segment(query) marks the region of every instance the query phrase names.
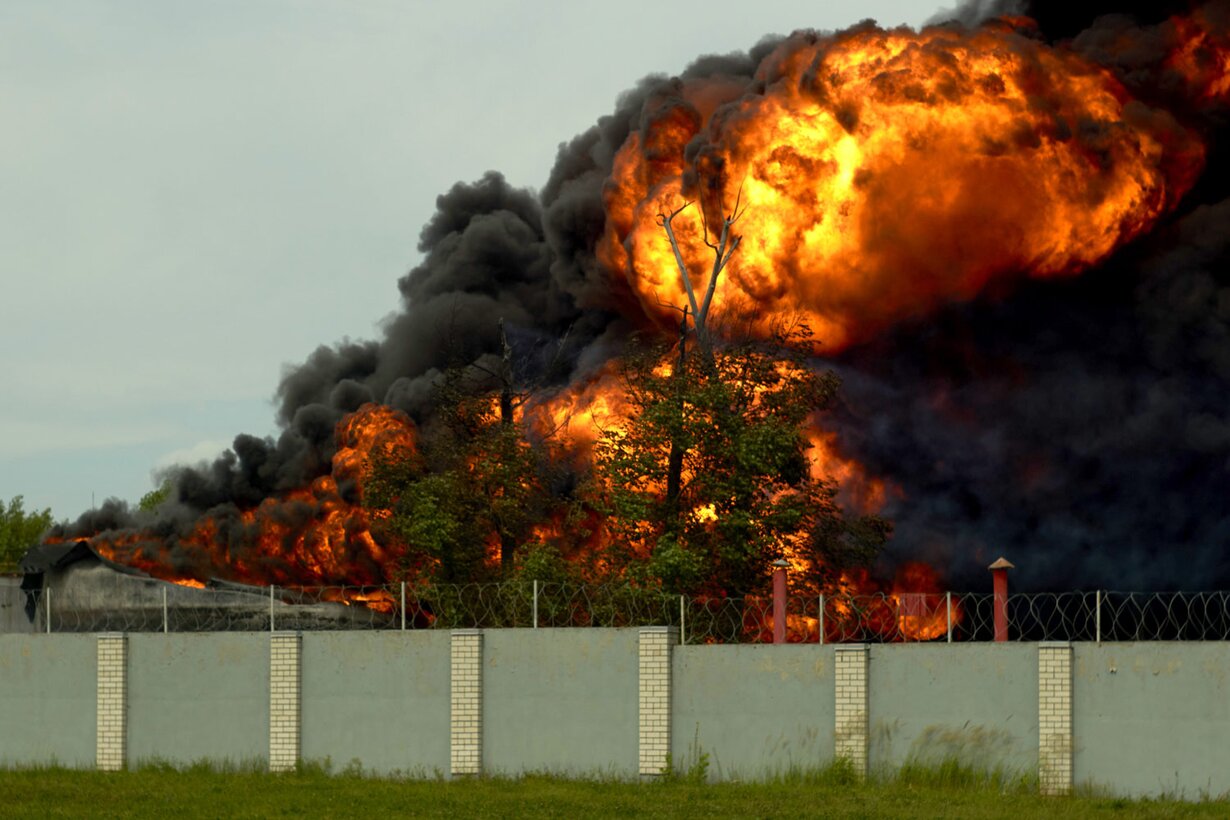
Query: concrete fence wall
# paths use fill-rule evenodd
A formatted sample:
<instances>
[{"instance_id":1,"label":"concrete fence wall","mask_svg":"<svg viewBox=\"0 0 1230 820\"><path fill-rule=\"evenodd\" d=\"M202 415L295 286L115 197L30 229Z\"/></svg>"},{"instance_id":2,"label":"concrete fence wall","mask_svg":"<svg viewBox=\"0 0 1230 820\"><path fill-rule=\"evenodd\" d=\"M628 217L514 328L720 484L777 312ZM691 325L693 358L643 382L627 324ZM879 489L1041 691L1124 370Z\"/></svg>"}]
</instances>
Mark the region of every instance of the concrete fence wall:
<instances>
[{"instance_id":1,"label":"concrete fence wall","mask_svg":"<svg viewBox=\"0 0 1230 820\"><path fill-rule=\"evenodd\" d=\"M1077 778L1114 784L1116 790L1134 794L1176 793L1217 796L1230 791L1230 644L1218 643L1078 644L1073 647L1073 765Z\"/></svg>"},{"instance_id":2,"label":"concrete fence wall","mask_svg":"<svg viewBox=\"0 0 1230 820\"><path fill-rule=\"evenodd\" d=\"M835 706L834 648L830 646L788 644L778 645L683 646L675 649L673 661L674 705L672 717L673 759L681 769L691 767L705 753L713 774L723 779L752 777L799 768L817 768L833 761Z\"/></svg>"},{"instance_id":3,"label":"concrete fence wall","mask_svg":"<svg viewBox=\"0 0 1230 820\"><path fill-rule=\"evenodd\" d=\"M980 644L952 644L872 645L869 654L869 763L872 768L897 767L909 761L931 763L953 758L988 763L1008 770L1027 771L1037 766L1039 749L1039 653L1038 644L984 643Z\"/></svg>"},{"instance_id":4,"label":"concrete fence wall","mask_svg":"<svg viewBox=\"0 0 1230 820\"><path fill-rule=\"evenodd\" d=\"M1063 793L1084 782L1121 794L1223 795L1230 785L1230 643L803 645L680 646L673 628L419 631L415 632L0 635L0 766L48 763L115 769L154 759L182 764L204 759L263 763L276 771L309 759L381 773L454 776L545 771L647 779L706 760L712 779L749 779L822 766L847 757L858 772L879 773L910 762L931 763L952 759L1036 777L1043 792Z\"/></svg>"},{"instance_id":5,"label":"concrete fence wall","mask_svg":"<svg viewBox=\"0 0 1230 820\"><path fill-rule=\"evenodd\" d=\"M14 576L0 576L0 635L31 633L37 631L36 627L26 615L24 609L26 596L20 589L21 578Z\"/></svg>"},{"instance_id":6,"label":"concrete fence wall","mask_svg":"<svg viewBox=\"0 0 1230 820\"><path fill-rule=\"evenodd\" d=\"M450 721L450 635L446 632L423 631L419 632L362 632L308 633L302 634L301 683L302 759L330 760L340 767L358 760L365 769L384 774L398 772L429 775L448 772Z\"/></svg>"}]
</instances>

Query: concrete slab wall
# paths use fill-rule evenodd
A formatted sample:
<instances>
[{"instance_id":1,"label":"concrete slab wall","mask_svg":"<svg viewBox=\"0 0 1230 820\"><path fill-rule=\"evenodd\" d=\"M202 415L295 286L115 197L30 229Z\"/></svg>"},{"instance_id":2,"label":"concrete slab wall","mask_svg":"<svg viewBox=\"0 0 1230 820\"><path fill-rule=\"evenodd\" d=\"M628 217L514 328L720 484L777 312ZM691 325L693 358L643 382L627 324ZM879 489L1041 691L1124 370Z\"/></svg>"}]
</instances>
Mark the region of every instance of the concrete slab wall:
<instances>
[{"instance_id":1,"label":"concrete slab wall","mask_svg":"<svg viewBox=\"0 0 1230 820\"><path fill-rule=\"evenodd\" d=\"M93 766L95 757L96 679L96 641L94 635L36 635L0 634L0 766L56 763L74 767Z\"/></svg>"},{"instance_id":2,"label":"concrete slab wall","mask_svg":"<svg viewBox=\"0 0 1230 820\"><path fill-rule=\"evenodd\" d=\"M858 753L873 774L913 760L928 764L951 758L1031 775L1045 768L1055 794L1086 783L1115 795L1230 795L1230 642L1185 643L877 645L866 648L809 645L663 646L672 763L685 771L706 754L711 779L756 778L829 764L836 748L837 656L861 653L858 702L866 705ZM329 759L337 771L356 761L368 772L454 775L460 720L472 731L474 772L513 774L539 771L638 778L645 747L662 757L663 737L644 738L640 718L641 635L638 629L525 629L452 632L342 632L293 635L300 680L290 691L287 762ZM126 635L0 635L0 765L130 766L154 758L181 765L204 759L234 763L269 760L272 637L269 633L133 634ZM458 641L469 641L478 707L460 715L454 690ZM116 760L104 759L98 703L117 697ZM1048 730L1048 756L1039 761L1039 712L1062 704L1062 719ZM101 675L98 662L103 645L119 642L125 649ZM1053 674L1039 658L1059 658ZM1047 767L1057 748L1063 757Z\"/></svg>"},{"instance_id":3,"label":"concrete slab wall","mask_svg":"<svg viewBox=\"0 0 1230 820\"><path fill-rule=\"evenodd\" d=\"M335 771L357 763L363 770L383 774L394 772L427 776L447 773L449 761L449 632L408 631L379 633L303 633L302 638L301 684L302 758L312 761L330 760Z\"/></svg>"},{"instance_id":4,"label":"concrete slab wall","mask_svg":"<svg viewBox=\"0 0 1230 820\"><path fill-rule=\"evenodd\" d=\"M898 768L909 760L932 764L951 758L989 768L998 767L1027 774L1036 771L1038 760L1038 653L1037 644L989 643L981 644L898 644L870 646L868 767L873 771Z\"/></svg>"},{"instance_id":5,"label":"concrete slab wall","mask_svg":"<svg viewBox=\"0 0 1230 820\"><path fill-rule=\"evenodd\" d=\"M21 577L12 576L0 576L0 635L11 634L29 634L37 631L37 625L30 620L25 611L26 594L20 590Z\"/></svg>"},{"instance_id":6,"label":"concrete slab wall","mask_svg":"<svg viewBox=\"0 0 1230 820\"><path fill-rule=\"evenodd\" d=\"M1139 643L1074 644L1073 693L1073 780L1129 795L1170 794L1189 798L1230 793L1230 645L1223 642L1195 643Z\"/></svg>"},{"instance_id":7,"label":"concrete slab wall","mask_svg":"<svg viewBox=\"0 0 1230 820\"><path fill-rule=\"evenodd\" d=\"M135 634L128 635L128 765L155 759L181 764L202 760L244 763L267 759L269 746L269 634L263 633Z\"/></svg>"},{"instance_id":8,"label":"concrete slab wall","mask_svg":"<svg viewBox=\"0 0 1230 820\"><path fill-rule=\"evenodd\" d=\"M830 763L834 754L834 649L830 645L778 645L681 646L674 649L673 676L672 756L676 766L685 770L696 762L700 754L708 754L709 777L719 779L764 777L796 768L814 768Z\"/></svg>"},{"instance_id":9,"label":"concrete slab wall","mask_svg":"<svg viewBox=\"0 0 1230 820\"><path fill-rule=\"evenodd\" d=\"M495 774L540 771L593 775L636 777L638 761L638 631L605 629L512 629L484 631L483 702L484 770Z\"/></svg>"}]
</instances>

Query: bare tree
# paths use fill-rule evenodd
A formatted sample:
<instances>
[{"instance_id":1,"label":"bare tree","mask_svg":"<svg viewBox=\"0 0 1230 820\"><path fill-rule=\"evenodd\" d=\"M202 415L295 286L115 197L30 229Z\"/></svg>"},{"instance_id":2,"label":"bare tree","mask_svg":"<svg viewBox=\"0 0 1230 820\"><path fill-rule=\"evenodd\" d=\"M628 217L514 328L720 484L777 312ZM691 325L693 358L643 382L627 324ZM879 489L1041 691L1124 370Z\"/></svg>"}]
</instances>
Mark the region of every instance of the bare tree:
<instances>
[{"instance_id":1,"label":"bare tree","mask_svg":"<svg viewBox=\"0 0 1230 820\"><path fill-rule=\"evenodd\" d=\"M545 366L545 372L536 376L526 373L523 367L519 368L505 328L505 320L501 317L498 321L498 332L501 349L499 363L489 367L480 361L472 362L467 368L485 376L488 384L494 382L498 387L499 426L505 439L503 445L517 450L518 446L512 443L522 441L520 433L514 430L517 420L517 412L561 365L571 329L566 330L556 344L552 360ZM520 544L520 538L525 510L507 504L505 516L493 505L490 515L500 542L501 566L506 573L512 571L515 553ZM552 437L561 428L545 431L544 438ZM516 453L508 452L510 458Z\"/></svg>"},{"instance_id":2,"label":"bare tree","mask_svg":"<svg viewBox=\"0 0 1230 820\"><path fill-rule=\"evenodd\" d=\"M707 358L712 357L712 346L708 326L708 317L720 275L740 245L742 236L733 232L734 225L741 217L745 209L741 204L741 189L734 210L724 216L720 233L716 243L711 238L708 221L701 207L701 213L705 244L713 250L714 258L702 303L698 303L690 272L683 258L673 226L673 220L693 203L689 200L670 214L660 213L657 221L663 228L671 245L695 326L698 347Z\"/></svg>"},{"instance_id":3,"label":"bare tree","mask_svg":"<svg viewBox=\"0 0 1230 820\"><path fill-rule=\"evenodd\" d=\"M658 221L665 231L672 248L682 283L689 302L682 309L672 305L664 305L681 313L677 372L681 379L685 369L687 350L686 345L689 312L693 318L699 352L709 369L713 370L713 353L708 324L709 314L719 278L741 242L742 236L733 232L733 227L743 213L740 192L732 212L724 216L718 242L712 241L707 220L702 206L701 212L705 243L713 251L714 259L702 302L698 304L690 273L683 258L673 226L673 220L693 203L688 201L669 214L660 213ZM668 508L677 511L679 498L682 490L682 471L685 453L684 445L676 438L671 441L668 463L666 494ZM680 383L677 404L680 417L684 412L683 389Z\"/></svg>"},{"instance_id":4,"label":"bare tree","mask_svg":"<svg viewBox=\"0 0 1230 820\"><path fill-rule=\"evenodd\" d=\"M517 367L512 346L509 342L505 326L505 320L501 317L497 322L501 351L499 364L491 368L478 360L468 364L466 369L481 374L480 379L493 381L499 388L499 407L501 425L512 425L516 418L516 411L530 399L536 391L540 390L561 367L566 355L566 348L572 328L568 328L556 343L553 356L539 375L527 374L524 367Z\"/></svg>"}]
</instances>

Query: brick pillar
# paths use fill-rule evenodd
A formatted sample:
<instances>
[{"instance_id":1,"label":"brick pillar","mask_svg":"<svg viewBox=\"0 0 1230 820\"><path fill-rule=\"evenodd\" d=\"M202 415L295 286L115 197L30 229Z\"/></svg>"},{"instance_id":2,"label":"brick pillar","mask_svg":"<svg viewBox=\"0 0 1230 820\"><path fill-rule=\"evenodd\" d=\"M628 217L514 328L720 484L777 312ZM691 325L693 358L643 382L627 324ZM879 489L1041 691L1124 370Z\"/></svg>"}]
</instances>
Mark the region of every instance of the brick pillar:
<instances>
[{"instance_id":1,"label":"brick pillar","mask_svg":"<svg viewBox=\"0 0 1230 820\"><path fill-rule=\"evenodd\" d=\"M118 771L123 769L126 763L127 673L127 639L124 633L104 633L97 636L97 702L96 769L103 771Z\"/></svg>"},{"instance_id":2,"label":"brick pillar","mask_svg":"<svg viewBox=\"0 0 1230 820\"><path fill-rule=\"evenodd\" d=\"M679 643L679 629L675 627L646 627L640 629L638 655L639 774L644 777L660 776L664 771L671 748L671 659L673 647Z\"/></svg>"},{"instance_id":3,"label":"brick pillar","mask_svg":"<svg viewBox=\"0 0 1230 820\"><path fill-rule=\"evenodd\" d=\"M1039 647L1039 780L1041 793L1047 795L1061 795L1070 793L1073 779L1072 738L1072 648L1069 642L1040 642Z\"/></svg>"},{"instance_id":4,"label":"brick pillar","mask_svg":"<svg viewBox=\"0 0 1230 820\"><path fill-rule=\"evenodd\" d=\"M482 686L483 632L477 628L451 631L450 696L450 768L452 776L477 775L482 773Z\"/></svg>"},{"instance_id":5,"label":"brick pillar","mask_svg":"<svg viewBox=\"0 0 1230 820\"><path fill-rule=\"evenodd\" d=\"M300 759L301 677L301 633L292 631L272 632L270 639L270 678L269 765L270 771L277 772L294 770Z\"/></svg>"},{"instance_id":6,"label":"brick pillar","mask_svg":"<svg viewBox=\"0 0 1230 820\"><path fill-rule=\"evenodd\" d=\"M835 650L835 757L848 759L859 777L866 777L868 765L868 688L867 684L869 649L866 644L838 645Z\"/></svg>"}]
</instances>

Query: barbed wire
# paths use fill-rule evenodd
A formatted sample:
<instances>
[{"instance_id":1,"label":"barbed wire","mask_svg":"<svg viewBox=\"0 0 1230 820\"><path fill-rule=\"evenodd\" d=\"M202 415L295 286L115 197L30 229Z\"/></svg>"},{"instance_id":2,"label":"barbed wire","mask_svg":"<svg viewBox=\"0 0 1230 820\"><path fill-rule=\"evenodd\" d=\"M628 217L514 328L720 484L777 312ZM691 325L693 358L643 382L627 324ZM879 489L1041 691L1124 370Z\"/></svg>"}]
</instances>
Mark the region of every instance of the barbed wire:
<instances>
[{"instance_id":1,"label":"barbed wire","mask_svg":"<svg viewBox=\"0 0 1230 820\"><path fill-rule=\"evenodd\" d=\"M685 597L623 584L599 585L522 582L378 586L262 587L215 581L202 588L170 584L143 577L101 574L30 592L5 589L6 605L23 607L32 632L150 632L375 630L675 626L686 643L760 643L773 641L774 614L772 597ZM1009 594L1002 609L1008 641L1189 641L1230 640L1230 592L1093 592ZM866 595L792 596L786 599L785 639L793 643L978 642L996 639L995 596L989 593L878 593Z\"/></svg>"}]
</instances>

